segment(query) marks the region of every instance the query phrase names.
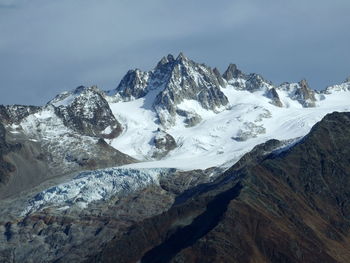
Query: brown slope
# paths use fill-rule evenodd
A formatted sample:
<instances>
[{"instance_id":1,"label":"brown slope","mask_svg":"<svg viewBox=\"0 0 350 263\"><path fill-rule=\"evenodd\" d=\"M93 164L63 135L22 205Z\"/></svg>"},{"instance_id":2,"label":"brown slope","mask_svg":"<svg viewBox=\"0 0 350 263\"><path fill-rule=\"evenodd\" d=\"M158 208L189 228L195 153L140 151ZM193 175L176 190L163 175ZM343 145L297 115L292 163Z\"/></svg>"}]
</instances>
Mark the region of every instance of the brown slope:
<instances>
[{"instance_id":1,"label":"brown slope","mask_svg":"<svg viewBox=\"0 0 350 263\"><path fill-rule=\"evenodd\" d=\"M320 123L316 124L310 133L295 146L283 152L275 152L264 158L252 158L248 155L213 184L201 187L199 194L192 194L187 201L179 203L161 215L145 220L132 228L122 239L114 240L101 252L89 260L89 262L135 262L142 258L142 262L349 262L350 254L349 230L350 220L350 113L334 113L326 116ZM235 195L226 194L239 186L241 190ZM221 211L215 218L205 217L210 214L214 215L217 208ZM202 222L203 217L207 222Z\"/></svg>"}]
</instances>

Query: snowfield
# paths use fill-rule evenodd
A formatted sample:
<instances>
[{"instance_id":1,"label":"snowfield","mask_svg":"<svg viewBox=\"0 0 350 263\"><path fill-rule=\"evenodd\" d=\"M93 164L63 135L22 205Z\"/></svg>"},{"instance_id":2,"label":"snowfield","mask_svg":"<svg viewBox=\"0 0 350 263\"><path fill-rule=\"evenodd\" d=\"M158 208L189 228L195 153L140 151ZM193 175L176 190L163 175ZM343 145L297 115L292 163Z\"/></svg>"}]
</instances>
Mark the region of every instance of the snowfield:
<instances>
[{"instance_id":1,"label":"snowfield","mask_svg":"<svg viewBox=\"0 0 350 263\"><path fill-rule=\"evenodd\" d=\"M319 98L314 108L303 108L301 104L291 99L286 91L277 90L284 107L278 107L271 104L269 99L262 95L262 91L251 92L243 90L238 90L229 85L222 90L229 100L229 105L216 114L212 111L203 109L196 101L185 100L178 106L182 109L199 114L203 120L194 127L186 127L181 117L177 115L176 124L165 131L175 138L178 147L172 151L163 160L150 160L153 145L151 143L159 127L155 112L149 107L149 96L126 102L109 103L115 116L122 124L124 129L123 134L115 139L108 141L113 147L143 162L128 165L124 167L135 168L176 168L186 170L203 169L215 166L221 166L228 167L234 164L244 154L250 151L253 147L270 139L287 140L306 135L314 124L319 121L328 113L336 111L350 111L350 91L342 89L338 85L333 89L329 88L327 94L317 94Z\"/></svg>"}]
</instances>

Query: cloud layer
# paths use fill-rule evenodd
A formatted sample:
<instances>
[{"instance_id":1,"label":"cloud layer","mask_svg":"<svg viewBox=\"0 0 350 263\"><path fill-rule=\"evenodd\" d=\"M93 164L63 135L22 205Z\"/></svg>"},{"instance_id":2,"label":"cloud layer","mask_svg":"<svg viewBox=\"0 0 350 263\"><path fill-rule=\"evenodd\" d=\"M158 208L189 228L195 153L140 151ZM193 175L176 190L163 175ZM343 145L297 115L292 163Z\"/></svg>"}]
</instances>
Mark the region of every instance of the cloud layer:
<instances>
[{"instance_id":1,"label":"cloud layer","mask_svg":"<svg viewBox=\"0 0 350 263\"><path fill-rule=\"evenodd\" d=\"M289 1L265 0L238 1L152 0L145 1L135 0L50 0L0 0L0 104L43 104L59 92L72 89L79 85L97 85L104 89L114 88L129 68L151 69L163 55L182 52L194 60L218 67L223 71L230 62L236 63L243 71L260 73L277 84L283 81L297 81L303 78L307 78L313 88L321 89L330 84L342 81L350 72L350 52L348 46L350 35L347 31L350 25L350 2L346 0L322 1L311 0L307 1L295 0Z\"/></svg>"}]
</instances>

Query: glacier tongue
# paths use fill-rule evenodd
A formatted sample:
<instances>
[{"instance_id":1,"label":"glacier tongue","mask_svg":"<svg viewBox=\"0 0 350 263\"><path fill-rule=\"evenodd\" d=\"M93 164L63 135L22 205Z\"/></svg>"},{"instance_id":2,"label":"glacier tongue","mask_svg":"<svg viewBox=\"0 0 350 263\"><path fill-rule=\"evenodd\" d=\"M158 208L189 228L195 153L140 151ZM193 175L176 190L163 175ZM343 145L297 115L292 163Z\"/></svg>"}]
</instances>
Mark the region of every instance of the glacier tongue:
<instances>
[{"instance_id":1,"label":"glacier tongue","mask_svg":"<svg viewBox=\"0 0 350 263\"><path fill-rule=\"evenodd\" d=\"M159 179L170 172L174 172L174 169L164 169L160 168L144 169L116 168L110 168L106 169L103 169L91 171L85 171L80 173L70 181L54 186L39 193L29 200L27 206L22 213L22 216L47 208L54 208L62 210L70 208L70 207L85 208L92 202L102 200L107 200L113 196L118 195L125 195L152 184L159 184Z\"/></svg>"}]
</instances>

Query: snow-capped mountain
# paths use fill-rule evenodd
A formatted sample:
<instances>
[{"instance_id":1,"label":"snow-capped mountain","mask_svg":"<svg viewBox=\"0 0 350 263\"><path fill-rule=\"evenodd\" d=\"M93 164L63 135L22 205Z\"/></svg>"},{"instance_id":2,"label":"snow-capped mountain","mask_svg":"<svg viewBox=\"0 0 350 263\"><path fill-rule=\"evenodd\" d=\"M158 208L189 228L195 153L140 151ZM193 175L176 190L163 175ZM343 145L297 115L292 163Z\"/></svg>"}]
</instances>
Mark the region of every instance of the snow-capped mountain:
<instances>
[{"instance_id":1,"label":"snow-capped mountain","mask_svg":"<svg viewBox=\"0 0 350 263\"><path fill-rule=\"evenodd\" d=\"M339 85L347 92L339 93L342 89L338 88L328 88L324 91L318 92L310 88L306 80L302 80L298 83L284 83L280 85L275 85L258 74L246 74L239 70L236 65L231 64L221 77L217 69L213 70L208 66L194 62L180 54L176 59L171 55L163 58L154 69L148 72L137 70L129 71L115 90L109 91L106 97L113 112L122 125L123 131L119 137L108 141L110 145L140 160L151 160L147 163L143 162L135 165L139 167L174 167L190 169L207 167L234 163L240 156L257 144L273 138L285 140L305 135L315 123L321 119L326 113L334 111L345 111L349 109L349 94L346 82ZM168 138L172 137L177 146L160 154L154 142L159 135L159 130L167 133ZM162 161L153 161L160 156ZM201 94L206 94L204 100Z\"/></svg>"},{"instance_id":2,"label":"snow-capped mountain","mask_svg":"<svg viewBox=\"0 0 350 263\"><path fill-rule=\"evenodd\" d=\"M166 127L174 126L176 121L176 115L182 116L188 126L192 126L199 122L199 117L195 112L191 112L181 109L180 104L186 100L193 100L198 102L202 108L216 112L222 110L228 101L221 89L225 84L220 74L215 69L215 71L203 64L199 64L189 59L181 53L176 59L171 55L164 57L152 71L147 72L143 72L137 69L129 71L114 91L109 92L109 94L116 93L117 97L124 101L128 101L136 99L145 98L149 107L155 111L161 124Z\"/></svg>"},{"instance_id":3,"label":"snow-capped mountain","mask_svg":"<svg viewBox=\"0 0 350 263\"><path fill-rule=\"evenodd\" d=\"M15 166L10 176L6 173L1 173L0 196L11 195L41 183L48 179L87 169L94 169L130 163L137 161L113 148L105 142L103 138L115 138L120 132L120 125L115 118L105 100L96 88L79 88L72 92L68 92L60 95L43 107L21 106L2 106L0 113L1 122L4 126L5 134L3 141L8 145L12 145L11 150L6 152L6 159Z\"/></svg>"},{"instance_id":4,"label":"snow-capped mountain","mask_svg":"<svg viewBox=\"0 0 350 263\"><path fill-rule=\"evenodd\" d=\"M84 135L106 138L113 138L118 136L121 131L120 123L115 118L108 105L108 102L105 100L103 92L101 91L95 86L89 88L81 86L70 92L65 92L56 96L56 97L47 104L54 107L56 115L61 118L66 126Z\"/></svg>"},{"instance_id":5,"label":"snow-capped mountain","mask_svg":"<svg viewBox=\"0 0 350 263\"><path fill-rule=\"evenodd\" d=\"M0 198L6 198L0 204L0 209L5 211L0 219L7 223L0 226L3 235L0 239L0 260L9 260L12 252L18 261L25 262L28 255L38 260L47 255L49 261L63 262L66 254L71 262L82 261L81 255L87 256L122 233L126 233L133 224L163 212L201 190L201 186L214 181L222 172L236 163L245 155L243 163L253 156L258 159L270 153L277 155L297 145L316 123L330 112L350 110L350 79L321 91L312 90L305 79L295 83L274 84L258 74L246 74L231 63L222 76L217 69L195 62L181 54L176 59L171 55L165 56L151 71L129 70L114 90L104 91L96 87L79 87L72 91L63 92L41 107L16 105L0 107ZM15 250L19 243L26 247L23 251ZM256 146L266 142L263 146Z\"/></svg>"},{"instance_id":6,"label":"snow-capped mountain","mask_svg":"<svg viewBox=\"0 0 350 263\"><path fill-rule=\"evenodd\" d=\"M297 83L286 83L275 85L258 74L247 74L238 69L236 65L230 64L222 76L217 69L193 61L181 53L175 58L171 55L163 57L153 70L144 72L138 69L128 71L115 90L103 91L96 87L79 87L75 90L59 94L44 107L10 106L0 108L1 117L7 124L7 130L12 134L21 133L28 139L37 141L50 155L51 167L61 168L62 162L66 173L74 166L98 167L94 164L101 162L100 147L108 147L109 151L120 151L140 161L132 167L174 167L184 169L206 168L214 166L227 166L235 162L245 153L258 144L273 138L284 140L291 139L305 135L315 123L328 113L334 111L347 111L349 107L349 80L319 92L311 89L305 79ZM108 155L103 156L108 159Z\"/></svg>"},{"instance_id":7,"label":"snow-capped mountain","mask_svg":"<svg viewBox=\"0 0 350 263\"><path fill-rule=\"evenodd\" d=\"M79 87L72 91L63 92L41 107L13 105L0 107L0 116L9 140L16 143L22 142L22 148L16 152L20 161L26 156L33 156L32 167L28 168L34 175L38 170L46 172L37 180L31 180L33 184L49 178L78 171L128 164L134 168L175 168L188 170L222 166L227 168L256 145L271 139L288 140L305 135L316 122L329 112L338 111L348 111L350 107L350 83L348 79L343 83L329 87L322 91L313 91L305 80L295 83L286 83L275 85L258 74L247 74L238 69L236 65L230 64L222 76L217 69L193 61L181 53L176 59L171 55L162 58L152 71L143 71L137 69L128 71L115 90L103 91L96 87ZM5 180L4 184L18 185L16 180Z\"/></svg>"}]
</instances>

